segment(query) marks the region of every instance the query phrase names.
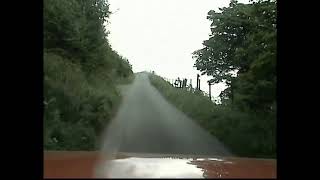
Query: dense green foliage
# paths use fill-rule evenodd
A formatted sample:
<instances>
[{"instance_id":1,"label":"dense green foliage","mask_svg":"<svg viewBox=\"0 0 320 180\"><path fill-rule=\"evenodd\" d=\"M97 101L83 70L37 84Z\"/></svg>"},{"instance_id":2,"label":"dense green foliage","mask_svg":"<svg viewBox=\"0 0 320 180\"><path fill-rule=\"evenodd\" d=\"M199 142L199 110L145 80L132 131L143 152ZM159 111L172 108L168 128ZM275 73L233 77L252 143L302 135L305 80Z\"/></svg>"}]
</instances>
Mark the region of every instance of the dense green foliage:
<instances>
[{"instance_id":1,"label":"dense green foliage","mask_svg":"<svg viewBox=\"0 0 320 180\"><path fill-rule=\"evenodd\" d=\"M166 98L180 109L200 123L205 128L227 145L236 154L240 156L255 157L276 157L276 1L260 1L249 4L242 4L232 0L229 7L220 9L221 12L209 11L207 18L212 22L211 27L211 34L208 40L204 41L204 48L196 51L193 54L196 61L194 66L203 73L212 77L211 82L214 83L225 82L228 88L221 93L222 104L218 105L214 104L200 93L194 93L181 89L176 89L159 77L151 76L152 84L159 89Z\"/></svg>"},{"instance_id":2,"label":"dense green foliage","mask_svg":"<svg viewBox=\"0 0 320 180\"><path fill-rule=\"evenodd\" d=\"M44 148L47 150L92 150L96 148L99 142L99 134L113 115L120 101L120 95L115 86L118 82L122 82L132 76L131 66L127 59L123 58L112 49L107 39L107 34L104 25L110 13L107 2L103 0L45 0L44 3L44 111Z\"/></svg>"},{"instance_id":3,"label":"dense green foliage","mask_svg":"<svg viewBox=\"0 0 320 180\"><path fill-rule=\"evenodd\" d=\"M229 7L220 9L222 12L209 11L207 18L212 21L211 28L212 33L209 39L202 44L206 47L194 52L194 57L196 61L195 65L202 73L214 77L210 80L214 83L225 82L229 86L220 96L224 101L230 99L234 107L244 110L258 111L262 113L275 113L276 109L276 39L276 2L272 1L260 1L249 4L242 4L232 0ZM236 76L231 75L236 72Z\"/></svg>"}]
</instances>

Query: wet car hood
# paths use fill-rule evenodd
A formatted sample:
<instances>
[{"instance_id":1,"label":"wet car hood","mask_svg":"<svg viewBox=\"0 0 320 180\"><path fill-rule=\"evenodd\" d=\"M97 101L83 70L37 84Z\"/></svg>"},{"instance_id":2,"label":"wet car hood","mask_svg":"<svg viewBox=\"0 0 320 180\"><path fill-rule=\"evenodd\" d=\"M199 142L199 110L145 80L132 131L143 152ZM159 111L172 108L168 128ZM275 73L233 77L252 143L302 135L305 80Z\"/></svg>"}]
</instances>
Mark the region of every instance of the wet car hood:
<instances>
[{"instance_id":1,"label":"wet car hood","mask_svg":"<svg viewBox=\"0 0 320 180\"><path fill-rule=\"evenodd\" d=\"M101 178L276 178L276 160L272 159L259 159L249 158L227 157L214 157L190 155L162 154L126 153L118 153L116 157L111 160L107 160L102 157L100 152L59 151L55 152L44 152L44 178L69 177L83 177L92 178L96 177Z\"/></svg>"}]
</instances>

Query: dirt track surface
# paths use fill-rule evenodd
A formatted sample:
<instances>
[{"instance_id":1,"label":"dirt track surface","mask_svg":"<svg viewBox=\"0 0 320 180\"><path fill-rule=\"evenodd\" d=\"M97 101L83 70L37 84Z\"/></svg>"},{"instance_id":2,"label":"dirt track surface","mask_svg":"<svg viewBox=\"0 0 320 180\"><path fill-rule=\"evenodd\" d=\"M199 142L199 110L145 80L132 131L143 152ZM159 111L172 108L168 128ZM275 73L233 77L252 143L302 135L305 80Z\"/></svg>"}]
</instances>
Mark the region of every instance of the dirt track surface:
<instances>
[{"instance_id":1,"label":"dirt track surface","mask_svg":"<svg viewBox=\"0 0 320 180\"><path fill-rule=\"evenodd\" d=\"M102 149L110 152L111 150L119 152L146 153L177 154L205 155L232 156L231 152L213 136L200 127L194 120L188 117L182 112L168 102L160 93L156 88L152 86L146 73L138 73L131 85L121 87L123 95L123 100L115 119L112 120L106 133L103 143L104 145Z\"/></svg>"}]
</instances>

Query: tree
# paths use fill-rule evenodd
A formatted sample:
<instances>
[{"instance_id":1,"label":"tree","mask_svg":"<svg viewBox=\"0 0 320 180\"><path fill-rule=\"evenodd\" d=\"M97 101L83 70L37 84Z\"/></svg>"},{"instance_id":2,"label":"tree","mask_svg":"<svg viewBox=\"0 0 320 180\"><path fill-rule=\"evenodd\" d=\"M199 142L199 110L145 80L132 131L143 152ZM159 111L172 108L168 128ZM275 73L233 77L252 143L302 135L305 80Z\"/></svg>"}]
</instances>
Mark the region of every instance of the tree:
<instances>
[{"instance_id":1,"label":"tree","mask_svg":"<svg viewBox=\"0 0 320 180\"><path fill-rule=\"evenodd\" d=\"M221 94L221 97L228 98L232 98L233 102L240 107L248 107L251 109L267 110L275 101L276 67L276 1L266 1L253 2L250 4L243 4L236 1L231 1L229 7L220 8L221 12L209 11L207 18L212 22L211 27L211 34L208 40L203 41L204 48L198 50L193 53L193 58L195 58L195 67L203 73L212 76L213 83L225 82L229 88ZM236 72L236 76L231 75Z\"/></svg>"},{"instance_id":2,"label":"tree","mask_svg":"<svg viewBox=\"0 0 320 180\"><path fill-rule=\"evenodd\" d=\"M44 45L46 49L63 49L66 55L74 59L78 59L85 70L90 71L97 67L108 63L107 54L114 53L110 51L110 46L107 39L107 35L104 24L109 16L109 6L105 0L72 0L68 1L62 0L45 0L44 5Z\"/></svg>"}]
</instances>

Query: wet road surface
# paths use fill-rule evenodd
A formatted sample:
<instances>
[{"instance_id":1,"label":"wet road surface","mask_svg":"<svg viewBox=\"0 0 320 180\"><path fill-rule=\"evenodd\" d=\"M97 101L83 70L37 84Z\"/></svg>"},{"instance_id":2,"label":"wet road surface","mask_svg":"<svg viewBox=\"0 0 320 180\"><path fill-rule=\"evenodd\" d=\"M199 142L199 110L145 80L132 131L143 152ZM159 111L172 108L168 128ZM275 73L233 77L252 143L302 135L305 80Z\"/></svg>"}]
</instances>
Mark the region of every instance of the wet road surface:
<instances>
[{"instance_id":1,"label":"wet road surface","mask_svg":"<svg viewBox=\"0 0 320 180\"><path fill-rule=\"evenodd\" d=\"M173 154L208 155L223 156L232 156L231 152L213 136L200 127L195 121L188 117L167 101L156 88L152 86L146 73L137 73L135 78L132 84L121 87L123 96L122 102L116 116L111 122L103 138L103 144L102 151L115 152L150 153Z\"/></svg>"}]
</instances>

